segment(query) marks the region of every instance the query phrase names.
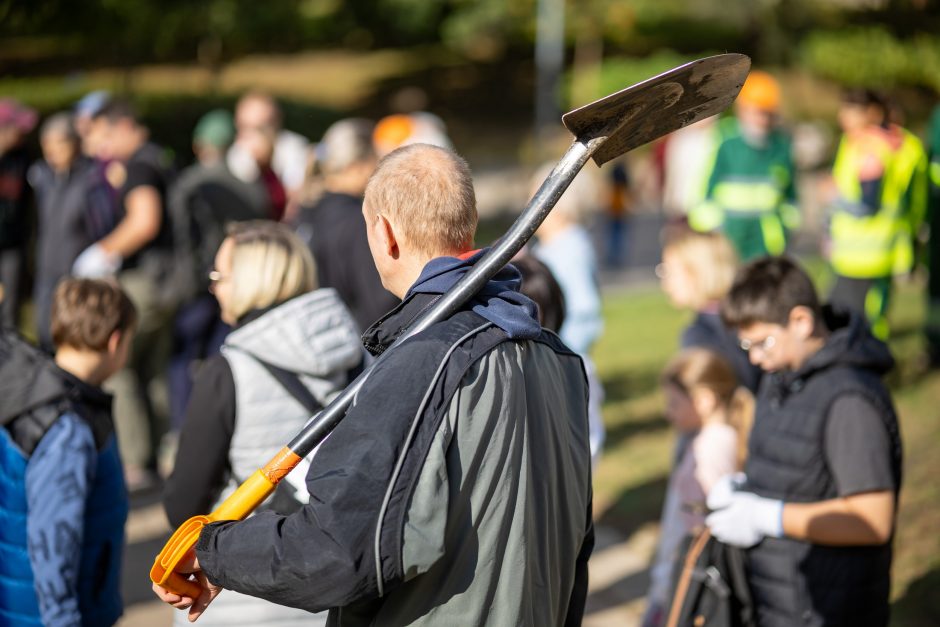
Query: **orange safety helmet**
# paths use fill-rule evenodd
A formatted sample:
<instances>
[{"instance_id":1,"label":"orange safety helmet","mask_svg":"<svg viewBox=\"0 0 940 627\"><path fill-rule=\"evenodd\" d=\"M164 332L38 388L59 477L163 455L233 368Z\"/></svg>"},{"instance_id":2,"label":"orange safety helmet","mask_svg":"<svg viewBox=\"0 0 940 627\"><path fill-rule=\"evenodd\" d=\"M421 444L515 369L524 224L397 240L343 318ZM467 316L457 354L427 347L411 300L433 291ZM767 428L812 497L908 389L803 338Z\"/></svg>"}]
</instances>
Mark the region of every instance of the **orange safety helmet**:
<instances>
[{"instance_id":1,"label":"orange safety helmet","mask_svg":"<svg viewBox=\"0 0 940 627\"><path fill-rule=\"evenodd\" d=\"M414 122L410 116L402 114L394 114L385 117L378 122L373 133L373 141L377 154L381 157L401 146L411 137L415 129Z\"/></svg>"},{"instance_id":2,"label":"orange safety helmet","mask_svg":"<svg viewBox=\"0 0 940 627\"><path fill-rule=\"evenodd\" d=\"M781 91L779 83L768 73L758 70L753 70L749 75L736 100L738 104L754 107L765 111L774 112L779 111L781 100Z\"/></svg>"}]
</instances>

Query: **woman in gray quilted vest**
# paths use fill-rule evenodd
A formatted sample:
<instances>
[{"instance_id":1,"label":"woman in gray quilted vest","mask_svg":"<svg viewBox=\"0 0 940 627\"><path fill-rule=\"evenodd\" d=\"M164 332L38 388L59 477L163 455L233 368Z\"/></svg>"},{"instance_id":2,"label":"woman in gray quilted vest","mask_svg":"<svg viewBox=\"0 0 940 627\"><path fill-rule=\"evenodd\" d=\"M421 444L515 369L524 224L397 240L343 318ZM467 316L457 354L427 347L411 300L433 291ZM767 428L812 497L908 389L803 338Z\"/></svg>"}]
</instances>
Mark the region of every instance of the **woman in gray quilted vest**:
<instances>
[{"instance_id":1,"label":"woman in gray quilted vest","mask_svg":"<svg viewBox=\"0 0 940 627\"><path fill-rule=\"evenodd\" d=\"M361 368L364 352L360 343L356 323L333 289L316 289L316 269L309 249L286 226L268 221L233 223L216 256L211 289L220 304L223 320L234 327L222 347L222 353L205 361L194 374L194 387L183 424L173 473L167 482L163 505L174 528L193 515L209 512L289 440L317 410L337 395ZM227 590L199 622L204 625L284 626L325 624L326 616L277 605ZM307 500L302 469L295 472L299 490L286 481L264 506L286 513ZM176 613L175 624L188 624L185 611Z\"/></svg>"}]
</instances>

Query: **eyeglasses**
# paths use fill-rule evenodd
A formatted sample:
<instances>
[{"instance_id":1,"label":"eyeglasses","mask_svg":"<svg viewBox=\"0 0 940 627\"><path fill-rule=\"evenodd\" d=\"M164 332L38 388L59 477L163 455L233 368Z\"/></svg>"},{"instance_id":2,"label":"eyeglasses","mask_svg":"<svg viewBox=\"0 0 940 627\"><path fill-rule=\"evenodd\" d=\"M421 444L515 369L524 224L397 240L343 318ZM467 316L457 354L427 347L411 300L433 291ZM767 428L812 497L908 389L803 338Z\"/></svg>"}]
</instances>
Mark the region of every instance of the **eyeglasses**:
<instances>
[{"instance_id":1,"label":"eyeglasses","mask_svg":"<svg viewBox=\"0 0 940 627\"><path fill-rule=\"evenodd\" d=\"M761 341L754 341L746 339L741 339L739 345L742 350L749 353L752 349L758 349L765 352L774 347L776 343L775 336L768 336Z\"/></svg>"}]
</instances>

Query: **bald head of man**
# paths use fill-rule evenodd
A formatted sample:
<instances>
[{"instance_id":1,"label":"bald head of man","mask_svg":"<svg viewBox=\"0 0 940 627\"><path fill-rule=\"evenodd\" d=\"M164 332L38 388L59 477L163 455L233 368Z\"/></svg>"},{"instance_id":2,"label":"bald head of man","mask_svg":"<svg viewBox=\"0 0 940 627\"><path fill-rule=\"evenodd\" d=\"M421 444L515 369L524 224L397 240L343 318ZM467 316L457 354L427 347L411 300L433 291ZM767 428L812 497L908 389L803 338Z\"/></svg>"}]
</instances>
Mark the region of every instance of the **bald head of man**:
<instances>
[{"instance_id":1,"label":"bald head of man","mask_svg":"<svg viewBox=\"0 0 940 627\"><path fill-rule=\"evenodd\" d=\"M367 185L363 207L370 249L384 287L401 299L413 283L429 260L442 256L456 256L471 250L478 220L472 177L467 162L449 150L425 144L414 144L397 149L382 159Z\"/></svg>"}]
</instances>

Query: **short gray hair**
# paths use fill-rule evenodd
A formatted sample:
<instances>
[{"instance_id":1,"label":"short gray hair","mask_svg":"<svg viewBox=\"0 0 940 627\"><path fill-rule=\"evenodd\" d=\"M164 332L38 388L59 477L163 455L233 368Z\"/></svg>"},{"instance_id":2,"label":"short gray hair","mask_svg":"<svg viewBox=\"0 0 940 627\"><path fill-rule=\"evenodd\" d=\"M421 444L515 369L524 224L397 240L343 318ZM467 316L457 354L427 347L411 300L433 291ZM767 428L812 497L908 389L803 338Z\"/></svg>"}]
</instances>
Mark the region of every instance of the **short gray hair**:
<instances>
[{"instance_id":1,"label":"short gray hair","mask_svg":"<svg viewBox=\"0 0 940 627\"><path fill-rule=\"evenodd\" d=\"M372 139L372 134L374 126L369 120L358 118L348 118L335 123L328 128L316 149L317 165L323 173L328 174L340 172L357 163L374 160L376 156Z\"/></svg>"},{"instance_id":2,"label":"short gray hair","mask_svg":"<svg viewBox=\"0 0 940 627\"><path fill-rule=\"evenodd\" d=\"M377 213L389 216L401 230L404 240L415 249L433 257L465 252L472 247L478 220L475 195L469 166L463 159L450 150L426 144L412 144L394 150L380 161L366 188L364 205L367 217Z\"/></svg>"}]
</instances>

